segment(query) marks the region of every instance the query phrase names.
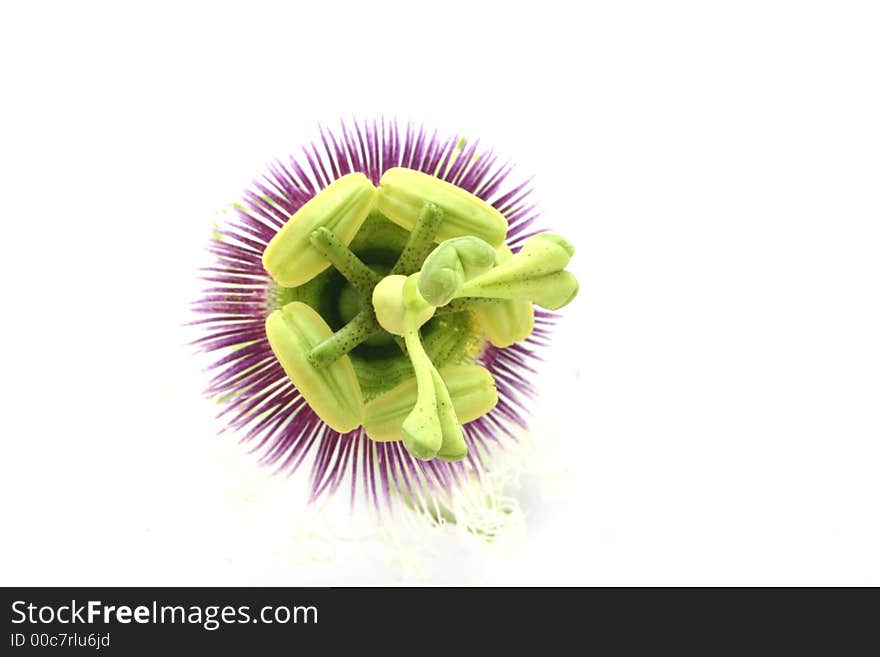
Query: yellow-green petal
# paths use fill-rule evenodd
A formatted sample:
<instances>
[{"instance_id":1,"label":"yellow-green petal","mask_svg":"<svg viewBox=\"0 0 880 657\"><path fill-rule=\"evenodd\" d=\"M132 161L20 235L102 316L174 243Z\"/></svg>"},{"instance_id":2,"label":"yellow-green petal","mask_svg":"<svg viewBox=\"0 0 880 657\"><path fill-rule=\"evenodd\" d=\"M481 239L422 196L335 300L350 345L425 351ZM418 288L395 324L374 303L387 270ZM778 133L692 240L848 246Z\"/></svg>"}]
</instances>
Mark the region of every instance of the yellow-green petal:
<instances>
[{"instance_id":1,"label":"yellow-green petal","mask_svg":"<svg viewBox=\"0 0 880 657\"><path fill-rule=\"evenodd\" d=\"M311 235L317 228L324 227L331 231L342 245L347 246L353 239L371 210L375 206L376 189L365 175L353 172L336 180L301 207L272 239L265 249L262 260L264 267L276 283L285 287L294 287L304 284L326 269L330 265L330 261L311 244Z\"/></svg>"},{"instance_id":2,"label":"yellow-green petal","mask_svg":"<svg viewBox=\"0 0 880 657\"><path fill-rule=\"evenodd\" d=\"M534 328L534 310L532 302L527 299L507 299L494 304L489 304L476 308L474 312L481 327L487 339L496 347L505 348L528 337Z\"/></svg>"},{"instance_id":3,"label":"yellow-green petal","mask_svg":"<svg viewBox=\"0 0 880 657\"><path fill-rule=\"evenodd\" d=\"M473 421L487 413L495 407L498 399L494 379L486 368L476 365L466 365L445 366L439 370L439 374L446 385L457 420L461 424ZM410 378L367 404L364 413L364 427L369 437L380 442L402 440L402 425L407 416L416 404L418 391L416 378Z\"/></svg>"},{"instance_id":4,"label":"yellow-green petal","mask_svg":"<svg viewBox=\"0 0 880 657\"><path fill-rule=\"evenodd\" d=\"M381 178L377 199L378 209L392 221L408 230L412 229L426 203L433 203L444 213L435 241L439 242L456 237L473 236L484 240L494 247L503 243L508 229L508 223L504 215L483 200L461 188L428 174L401 167L387 169Z\"/></svg>"},{"instance_id":5,"label":"yellow-green petal","mask_svg":"<svg viewBox=\"0 0 880 657\"><path fill-rule=\"evenodd\" d=\"M273 312L266 320L266 334L272 350L285 372L309 405L322 420L333 429L343 433L351 431L361 425L364 413L364 406L360 386L350 359L346 354L329 365L318 368L311 363L308 356L312 349L332 335L332 330L314 309L300 302L292 302Z\"/></svg>"}]
</instances>

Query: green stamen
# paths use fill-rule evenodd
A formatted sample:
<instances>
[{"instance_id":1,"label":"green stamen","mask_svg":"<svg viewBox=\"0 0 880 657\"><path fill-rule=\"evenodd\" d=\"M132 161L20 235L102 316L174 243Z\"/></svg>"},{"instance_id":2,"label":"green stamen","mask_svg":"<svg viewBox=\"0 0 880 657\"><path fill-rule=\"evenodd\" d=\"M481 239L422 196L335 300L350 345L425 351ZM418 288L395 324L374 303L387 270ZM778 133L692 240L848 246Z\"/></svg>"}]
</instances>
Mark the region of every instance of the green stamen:
<instances>
[{"instance_id":1,"label":"green stamen","mask_svg":"<svg viewBox=\"0 0 880 657\"><path fill-rule=\"evenodd\" d=\"M488 307L494 307L504 303L505 299L487 297L483 298L479 297L462 297L453 300L447 304L436 309L435 316L451 314L487 308Z\"/></svg>"},{"instance_id":2,"label":"green stamen","mask_svg":"<svg viewBox=\"0 0 880 657\"><path fill-rule=\"evenodd\" d=\"M331 364L354 349L381 329L371 308L365 308L344 326L311 350L308 356L314 366L320 368Z\"/></svg>"},{"instance_id":3,"label":"green stamen","mask_svg":"<svg viewBox=\"0 0 880 657\"><path fill-rule=\"evenodd\" d=\"M402 434L405 447L417 458L427 460L437 457L450 460L459 460L466 455L467 449L448 389L425 350L418 329L431 318L435 309L423 298L418 289L419 273L406 277L396 275L385 277L375 289L373 297L374 308L381 325L390 332L403 335L407 352L415 374L417 387L416 403L402 424Z\"/></svg>"},{"instance_id":4,"label":"green stamen","mask_svg":"<svg viewBox=\"0 0 880 657\"><path fill-rule=\"evenodd\" d=\"M535 317L533 302L529 299L511 299L509 300L495 300L497 303L479 305L474 308L474 317L478 322L487 340L496 347L505 348L528 337L534 329ZM506 245L495 250L498 264L503 264L512 257L512 253Z\"/></svg>"},{"instance_id":5,"label":"green stamen","mask_svg":"<svg viewBox=\"0 0 880 657\"><path fill-rule=\"evenodd\" d=\"M331 262L331 263L362 296L369 299L376 284L380 281L381 277L360 260L352 251L339 240L333 232L322 226L311 233L310 240L313 247Z\"/></svg>"},{"instance_id":6,"label":"green stamen","mask_svg":"<svg viewBox=\"0 0 880 657\"><path fill-rule=\"evenodd\" d=\"M574 275L564 269L567 265L574 252L572 245L562 237L548 233L541 233L527 240L520 251L489 271L466 282L455 292L454 297L470 296L509 299L528 299L547 309L555 310L569 303L577 293L578 285Z\"/></svg>"},{"instance_id":7,"label":"green stamen","mask_svg":"<svg viewBox=\"0 0 880 657\"><path fill-rule=\"evenodd\" d=\"M576 278L568 271L560 271L541 276L530 278L508 280L488 281L483 282L478 279L466 284L460 290L461 294L470 296L503 299L528 299L549 310L556 310L570 303L578 292L578 284Z\"/></svg>"},{"instance_id":8,"label":"green stamen","mask_svg":"<svg viewBox=\"0 0 880 657\"><path fill-rule=\"evenodd\" d=\"M404 421L402 427L403 440L406 447L417 458L427 460L437 457L447 460L460 460L466 455L467 449L462 433L447 387L422 346L419 334L420 318L427 304L417 291L417 277L409 277L403 288L402 299L405 310L403 322L404 336L409 356L415 372L418 389L416 405Z\"/></svg>"},{"instance_id":9,"label":"green stamen","mask_svg":"<svg viewBox=\"0 0 880 657\"><path fill-rule=\"evenodd\" d=\"M436 204L428 202L424 205L412 230L403 251L392 269L391 274L409 275L418 271L433 247L435 238L443 218L443 212Z\"/></svg>"},{"instance_id":10,"label":"green stamen","mask_svg":"<svg viewBox=\"0 0 880 657\"><path fill-rule=\"evenodd\" d=\"M409 355L415 371L418 392L416 404L405 420L402 426L402 433L405 446L410 453L422 460L429 460L435 457L441 448L443 436L438 413L433 374L433 365L421 345L414 315L407 312L404 337Z\"/></svg>"}]
</instances>

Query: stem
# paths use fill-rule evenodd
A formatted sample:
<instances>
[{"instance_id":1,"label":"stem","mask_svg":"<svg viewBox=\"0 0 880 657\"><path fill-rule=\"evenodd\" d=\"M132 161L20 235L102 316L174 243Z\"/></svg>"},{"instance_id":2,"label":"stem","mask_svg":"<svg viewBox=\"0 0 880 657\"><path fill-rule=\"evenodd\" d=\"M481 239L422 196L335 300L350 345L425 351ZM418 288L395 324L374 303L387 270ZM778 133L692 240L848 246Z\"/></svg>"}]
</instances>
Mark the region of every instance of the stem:
<instances>
[{"instance_id":1,"label":"stem","mask_svg":"<svg viewBox=\"0 0 880 657\"><path fill-rule=\"evenodd\" d=\"M434 240L443 217L443 212L436 204L428 202L423 207L402 252L390 273L394 274L409 275L418 271L433 246Z\"/></svg>"},{"instance_id":2,"label":"stem","mask_svg":"<svg viewBox=\"0 0 880 657\"><path fill-rule=\"evenodd\" d=\"M372 294L373 288L382 278L360 260L350 249L341 242L333 232L323 226L310 233L310 240L313 247L331 262L331 263L359 293L369 300Z\"/></svg>"},{"instance_id":3,"label":"stem","mask_svg":"<svg viewBox=\"0 0 880 657\"><path fill-rule=\"evenodd\" d=\"M358 313L355 317L339 330L316 346L309 353L309 359L314 366L320 368L331 364L355 348L381 329L371 308L366 308Z\"/></svg>"}]
</instances>

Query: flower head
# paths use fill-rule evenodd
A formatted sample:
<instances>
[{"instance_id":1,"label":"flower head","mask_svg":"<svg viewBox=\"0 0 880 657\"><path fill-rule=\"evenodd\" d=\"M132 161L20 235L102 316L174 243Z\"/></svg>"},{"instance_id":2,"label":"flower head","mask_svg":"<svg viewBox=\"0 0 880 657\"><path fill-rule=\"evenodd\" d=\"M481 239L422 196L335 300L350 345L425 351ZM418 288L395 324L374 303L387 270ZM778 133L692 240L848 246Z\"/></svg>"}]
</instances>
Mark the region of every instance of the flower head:
<instances>
[{"instance_id":1,"label":"flower head","mask_svg":"<svg viewBox=\"0 0 880 657\"><path fill-rule=\"evenodd\" d=\"M200 348L217 354L208 393L224 402L223 418L265 462L292 473L310 458L311 500L334 493L347 481L353 504L359 492L376 508L391 508L395 500L426 511L429 502L448 506L458 490L491 469L494 454L516 440L515 427L526 428L527 401L535 393L528 380L555 316L550 311L573 299L578 284L565 268L574 250L564 238L532 229L537 216L528 182L506 184L512 167L465 138L443 139L420 128L383 121L342 123L338 134L321 128L319 141L303 148L303 156L272 164L262 178L255 180L209 247L215 261L203 274L210 285L194 306L206 334L196 341Z\"/></svg>"}]
</instances>

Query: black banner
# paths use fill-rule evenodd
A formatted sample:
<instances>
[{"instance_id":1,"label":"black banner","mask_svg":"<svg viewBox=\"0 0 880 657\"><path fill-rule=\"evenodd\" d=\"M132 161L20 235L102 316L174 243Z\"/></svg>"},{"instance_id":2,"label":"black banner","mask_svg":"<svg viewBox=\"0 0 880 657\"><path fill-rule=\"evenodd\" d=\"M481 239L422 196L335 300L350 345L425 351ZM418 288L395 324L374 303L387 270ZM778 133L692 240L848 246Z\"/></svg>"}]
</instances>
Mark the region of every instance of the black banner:
<instances>
[{"instance_id":1,"label":"black banner","mask_svg":"<svg viewBox=\"0 0 880 657\"><path fill-rule=\"evenodd\" d=\"M589 645L604 645L626 651L648 644L658 647L785 649L802 643L839 652L848 644L856 646L873 625L877 610L875 590L643 589L450 589L166 588L2 588L5 627L2 654L111 654L130 655L219 650L259 654L260 650L281 649L300 652L309 648L332 654L361 642L364 650L395 654L415 639L457 646L469 653L475 645L520 647L524 639L576 647L579 654Z\"/></svg>"}]
</instances>

